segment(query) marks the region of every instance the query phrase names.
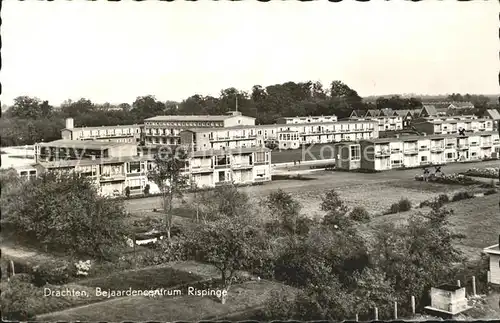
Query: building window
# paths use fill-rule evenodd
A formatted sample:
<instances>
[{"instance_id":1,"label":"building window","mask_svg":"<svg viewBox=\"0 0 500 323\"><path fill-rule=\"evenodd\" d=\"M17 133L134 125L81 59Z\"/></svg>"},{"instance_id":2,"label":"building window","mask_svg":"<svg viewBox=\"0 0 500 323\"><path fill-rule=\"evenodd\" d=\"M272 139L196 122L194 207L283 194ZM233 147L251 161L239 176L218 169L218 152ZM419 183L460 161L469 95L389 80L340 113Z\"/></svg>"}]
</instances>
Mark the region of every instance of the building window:
<instances>
[{"instance_id":1,"label":"building window","mask_svg":"<svg viewBox=\"0 0 500 323\"><path fill-rule=\"evenodd\" d=\"M421 156L421 162L426 162L427 160L427 156Z\"/></svg>"},{"instance_id":2,"label":"building window","mask_svg":"<svg viewBox=\"0 0 500 323\"><path fill-rule=\"evenodd\" d=\"M255 161L256 163L260 163L265 162L265 152L255 152Z\"/></svg>"},{"instance_id":3,"label":"building window","mask_svg":"<svg viewBox=\"0 0 500 323\"><path fill-rule=\"evenodd\" d=\"M359 161L360 159L360 146L352 146L350 147L351 159L353 161Z\"/></svg>"},{"instance_id":4,"label":"building window","mask_svg":"<svg viewBox=\"0 0 500 323\"><path fill-rule=\"evenodd\" d=\"M450 159L454 158L453 153L447 153L446 156L446 158Z\"/></svg>"}]
</instances>

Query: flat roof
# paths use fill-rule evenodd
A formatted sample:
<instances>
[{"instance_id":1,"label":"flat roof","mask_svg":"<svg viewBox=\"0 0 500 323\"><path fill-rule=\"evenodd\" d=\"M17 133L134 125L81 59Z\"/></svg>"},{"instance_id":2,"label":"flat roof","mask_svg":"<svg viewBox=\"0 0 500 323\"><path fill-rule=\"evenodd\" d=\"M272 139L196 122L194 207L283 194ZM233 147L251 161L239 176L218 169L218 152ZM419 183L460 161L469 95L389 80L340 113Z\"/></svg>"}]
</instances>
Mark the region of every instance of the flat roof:
<instances>
[{"instance_id":1,"label":"flat roof","mask_svg":"<svg viewBox=\"0 0 500 323\"><path fill-rule=\"evenodd\" d=\"M132 125L120 125L106 126L88 127L82 126L84 127L65 128L63 130L73 131L90 130L101 130L123 128L142 127L145 125L143 124L134 124Z\"/></svg>"},{"instance_id":2,"label":"flat roof","mask_svg":"<svg viewBox=\"0 0 500 323\"><path fill-rule=\"evenodd\" d=\"M483 252L490 254L493 254L500 255L500 249L499 244L497 244L483 249Z\"/></svg>"},{"instance_id":3,"label":"flat roof","mask_svg":"<svg viewBox=\"0 0 500 323\"><path fill-rule=\"evenodd\" d=\"M434 139L457 138L459 138L457 134L431 134L429 135L421 136L416 135L412 135L396 137L381 138L367 139L361 141L376 143L390 142L405 141L412 141L430 139L428 140ZM464 137L476 136L489 135L497 134L497 131L487 131L483 132L479 132L469 133Z\"/></svg>"},{"instance_id":4,"label":"flat roof","mask_svg":"<svg viewBox=\"0 0 500 323\"><path fill-rule=\"evenodd\" d=\"M267 152L272 151L268 148L264 147L242 147L238 148L228 149L213 150L215 149L196 151L189 153L194 157L206 156L221 155L225 155L229 153L232 154L250 153L255 152Z\"/></svg>"},{"instance_id":5,"label":"flat roof","mask_svg":"<svg viewBox=\"0 0 500 323\"><path fill-rule=\"evenodd\" d=\"M236 117L244 117L254 119L256 118L240 115L164 115L162 116L157 116L145 119L145 121L224 121L224 120Z\"/></svg>"},{"instance_id":6,"label":"flat roof","mask_svg":"<svg viewBox=\"0 0 500 323\"><path fill-rule=\"evenodd\" d=\"M359 120L361 121L353 120L341 120L343 121L321 122L302 123L294 124L276 124L254 125L249 125L235 126L220 128L188 128L184 130L195 132L200 132L223 131L227 130L250 129L258 129L277 128L282 127L280 128L291 127L302 127L312 125L325 125L348 124L354 124L365 123L369 124L378 125L378 122L369 120Z\"/></svg>"},{"instance_id":7,"label":"flat roof","mask_svg":"<svg viewBox=\"0 0 500 323\"><path fill-rule=\"evenodd\" d=\"M71 148L94 149L107 149L113 147L123 146L128 145L132 145L136 146L136 144L134 143L111 142L107 142L91 140L81 141L83 140L69 140L61 139L54 141L45 143L45 142L40 143L36 144L43 147L50 147Z\"/></svg>"}]
</instances>

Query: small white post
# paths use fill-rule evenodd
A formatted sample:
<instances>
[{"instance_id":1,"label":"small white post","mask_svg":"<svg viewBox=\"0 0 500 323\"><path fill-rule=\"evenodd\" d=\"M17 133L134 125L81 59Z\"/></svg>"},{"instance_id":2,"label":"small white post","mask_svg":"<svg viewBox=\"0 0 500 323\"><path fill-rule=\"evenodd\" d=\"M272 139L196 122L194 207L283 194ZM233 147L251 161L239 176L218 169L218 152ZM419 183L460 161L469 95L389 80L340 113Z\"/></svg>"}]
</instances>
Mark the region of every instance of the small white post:
<instances>
[{"instance_id":1,"label":"small white post","mask_svg":"<svg viewBox=\"0 0 500 323\"><path fill-rule=\"evenodd\" d=\"M415 296L411 296L411 302L412 314L415 315Z\"/></svg>"},{"instance_id":2,"label":"small white post","mask_svg":"<svg viewBox=\"0 0 500 323\"><path fill-rule=\"evenodd\" d=\"M397 319L398 317L397 301L395 301L394 304L394 319Z\"/></svg>"},{"instance_id":3,"label":"small white post","mask_svg":"<svg viewBox=\"0 0 500 323\"><path fill-rule=\"evenodd\" d=\"M358 322L359 320L359 316L356 312L355 321Z\"/></svg>"},{"instance_id":4,"label":"small white post","mask_svg":"<svg viewBox=\"0 0 500 323\"><path fill-rule=\"evenodd\" d=\"M487 271L487 282L490 283L491 281L491 272L489 271Z\"/></svg>"},{"instance_id":5,"label":"small white post","mask_svg":"<svg viewBox=\"0 0 500 323\"><path fill-rule=\"evenodd\" d=\"M457 286L460 287L461 287L461 281L459 280L457 280Z\"/></svg>"},{"instance_id":6,"label":"small white post","mask_svg":"<svg viewBox=\"0 0 500 323\"><path fill-rule=\"evenodd\" d=\"M472 285L473 295L476 296L477 296L476 289L476 281L475 276L472 276Z\"/></svg>"},{"instance_id":7,"label":"small white post","mask_svg":"<svg viewBox=\"0 0 500 323\"><path fill-rule=\"evenodd\" d=\"M378 321L378 309L376 306L374 309L375 320Z\"/></svg>"}]
</instances>

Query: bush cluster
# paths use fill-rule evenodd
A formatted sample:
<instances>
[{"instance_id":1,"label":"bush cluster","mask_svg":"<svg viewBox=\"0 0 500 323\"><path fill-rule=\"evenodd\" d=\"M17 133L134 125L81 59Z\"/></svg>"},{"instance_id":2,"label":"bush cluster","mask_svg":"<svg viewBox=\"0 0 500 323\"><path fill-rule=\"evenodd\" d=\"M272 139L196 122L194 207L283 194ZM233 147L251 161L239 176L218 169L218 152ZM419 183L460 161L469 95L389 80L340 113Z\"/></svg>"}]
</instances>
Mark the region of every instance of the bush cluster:
<instances>
[{"instance_id":1,"label":"bush cluster","mask_svg":"<svg viewBox=\"0 0 500 323\"><path fill-rule=\"evenodd\" d=\"M406 198L402 198L396 203L392 204L390 208L386 213L387 214L393 214L408 211L412 208L412 205L410 200Z\"/></svg>"},{"instance_id":2,"label":"bush cluster","mask_svg":"<svg viewBox=\"0 0 500 323\"><path fill-rule=\"evenodd\" d=\"M460 191L462 192L458 192L452 197L452 201L454 202L462 200L474 198L474 196L472 193L465 191Z\"/></svg>"},{"instance_id":3,"label":"bush cluster","mask_svg":"<svg viewBox=\"0 0 500 323\"><path fill-rule=\"evenodd\" d=\"M68 283L72 277L74 277L76 273L76 268L71 263L67 262L63 264L59 263L48 263L37 266L33 268L33 278L32 282L36 287L41 287L47 284L62 285Z\"/></svg>"}]
</instances>

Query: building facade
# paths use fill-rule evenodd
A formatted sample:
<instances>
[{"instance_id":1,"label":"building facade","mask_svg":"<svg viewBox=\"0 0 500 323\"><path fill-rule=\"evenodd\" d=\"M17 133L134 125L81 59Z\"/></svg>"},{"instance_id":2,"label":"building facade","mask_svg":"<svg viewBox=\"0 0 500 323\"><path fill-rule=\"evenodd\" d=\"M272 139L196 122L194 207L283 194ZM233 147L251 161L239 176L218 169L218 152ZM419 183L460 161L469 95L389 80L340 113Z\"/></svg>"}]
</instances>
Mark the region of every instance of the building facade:
<instances>
[{"instance_id":1,"label":"building facade","mask_svg":"<svg viewBox=\"0 0 500 323\"><path fill-rule=\"evenodd\" d=\"M457 134L464 129L466 133L484 132L493 131L493 120L481 118L481 120L475 116L456 116L454 117L429 117L416 120L412 125L415 130L428 134Z\"/></svg>"},{"instance_id":2,"label":"building facade","mask_svg":"<svg viewBox=\"0 0 500 323\"><path fill-rule=\"evenodd\" d=\"M233 111L225 115L201 115L183 116L179 115L159 116L145 119L144 124L145 145L175 145L180 144L180 133L184 130L194 128L213 128L211 129L241 126L255 126L255 118L241 115L241 112Z\"/></svg>"},{"instance_id":3,"label":"building facade","mask_svg":"<svg viewBox=\"0 0 500 323\"><path fill-rule=\"evenodd\" d=\"M472 161L493 158L499 158L500 152L500 141L498 132L489 131L480 133L468 134L464 136L450 135L449 134L417 136L402 136L398 138L381 138L369 140L364 140L360 142L361 150L361 157L360 168L368 170L381 171L405 167L409 168L430 165L442 165L447 163L456 162Z\"/></svg>"},{"instance_id":4,"label":"building facade","mask_svg":"<svg viewBox=\"0 0 500 323\"><path fill-rule=\"evenodd\" d=\"M500 234L499 237L499 244L493 245L484 249L483 248L483 252L489 256L489 265L488 282L492 284L499 285L500 287Z\"/></svg>"},{"instance_id":5,"label":"building facade","mask_svg":"<svg viewBox=\"0 0 500 323\"><path fill-rule=\"evenodd\" d=\"M130 143L139 143L142 139L144 125L120 125L96 127L74 127L74 122L72 118L66 118L66 127L61 130L61 138L65 140L87 140L108 141Z\"/></svg>"},{"instance_id":6,"label":"building facade","mask_svg":"<svg viewBox=\"0 0 500 323\"><path fill-rule=\"evenodd\" d=\"M321 116L293 117L286 117L278 118L276 122L278 124L297 124L318 123L325 123L338 121L338 120L337 116L333 115L329 116Z\"/></svg>"}]
</instances>

